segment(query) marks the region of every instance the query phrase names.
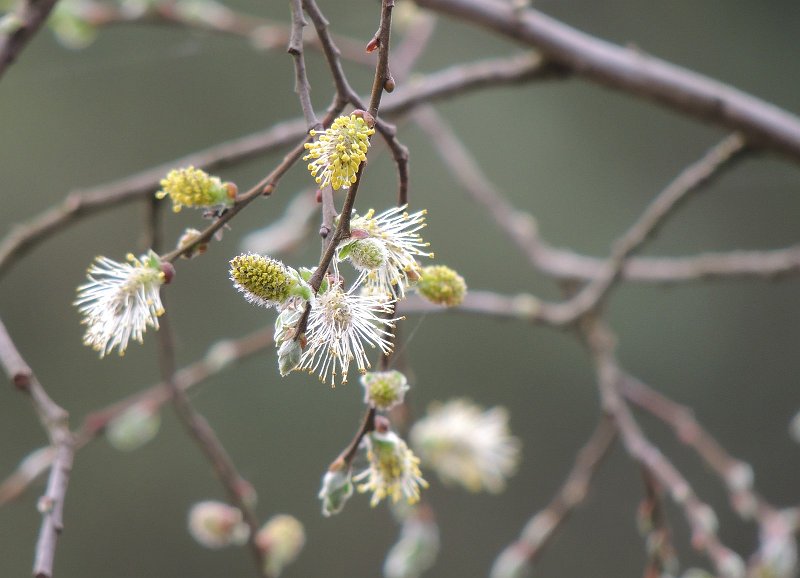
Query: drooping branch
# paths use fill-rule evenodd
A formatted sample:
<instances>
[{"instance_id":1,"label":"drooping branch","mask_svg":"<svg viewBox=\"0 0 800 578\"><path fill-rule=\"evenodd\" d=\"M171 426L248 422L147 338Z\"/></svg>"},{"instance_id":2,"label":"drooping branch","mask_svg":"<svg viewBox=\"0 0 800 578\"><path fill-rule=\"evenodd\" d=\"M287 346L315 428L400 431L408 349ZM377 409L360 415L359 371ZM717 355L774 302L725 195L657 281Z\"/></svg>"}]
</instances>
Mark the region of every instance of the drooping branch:
<instances>
[{"instance_id":1,"label":"drooping branch","mask_svg":"<svg viewBox=\"0 0 800 578\"><path fill-rule=\"evenodd\" d=\"M650 239L682 202L698 191L716 177L745 151L745 141L740 135L735 134L728 137L713 147L700 159L687 167L662 191L655 197L634 224L614 242L611 254L601 275L596 277L573 297L564 303L547 306L552 319L558 324L570 323L597 307L619 279L626 259Z\"/></svg>"},{"instance_id":2,"label":"drooping branch","mask_svg":"<svg viewBox=\"0 0 800 578\"><path fill-rule=\"evenodd\" d=\"M518 539L504 549L498 558L497 564L505 557L521 559L527 566L533 565L546 547L571 514L587 497L591 483L599 467L613 446L616 436L616 429L611 419L603 416L588 440L578 453L572 468L553 498L546 507L538 512L527 522Z\"/></svg>"},{"instance_id":3,"label":"drooping branch","mask_svg":"<svg viewBox=\"0 0 800 578\"><path fill-rule=\"evenodd\" d=\"M620 47L576 30L533 9L519 10L511 3L500 0L415 0L421 6L466 20L539 49L546 58L566 68L573 73L603 85L662 104L680 113L742 133L752 145L783 153L800 163L800 118L753 96L705 76L648 55L637 49Z\"/></svg>"},{"instance_id":4,"label":"drooping branch","mask_svg":"<svg viewBox=\"0 0 800 578\"><path fill-rule=\"evenodd\" d=\"M15 346L1 320L0 321L0 362L7 376L17 389L28 394L54 449L54 456L45 493L40 499L38 506L43 518L35 550L34 578L51 578L53 574L53 565L58 538L63 529L63 509L74 457L74 440L68 424L68 413L51 399Z\"/></svg>"},{"instance_id":5,"label":"drooping branch","mask_svg":"<svg viewBox=\"0 0 800 578\"><path fill-rule=\"evenodd\" d=\"M274 150L294 144L306 134L305 122L300 118L280 123L268 129L188 155L110 183L70 193L62 203L13 228L0 242L0 277L6 272L15 260L52 235L83 217L152 194L158 189L160 180L173 168L192 165L212 172ZM526 56L509 59L494 59L475 64L454 66L428 76L405 89L398 89L382 107L382 115L389 116L402 113L422 103L450 97L479 88L492 87L552 76L551 71L540 58Z\"/></svg>"}]
</instances>

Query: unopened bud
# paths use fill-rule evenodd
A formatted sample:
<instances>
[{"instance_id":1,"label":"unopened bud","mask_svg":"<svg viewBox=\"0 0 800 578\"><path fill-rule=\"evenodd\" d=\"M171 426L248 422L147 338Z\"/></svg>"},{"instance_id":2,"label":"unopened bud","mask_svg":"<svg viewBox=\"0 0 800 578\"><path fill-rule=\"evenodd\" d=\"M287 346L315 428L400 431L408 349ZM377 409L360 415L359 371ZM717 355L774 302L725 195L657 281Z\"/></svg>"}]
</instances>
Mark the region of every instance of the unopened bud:
<instances>
[{"instance_id":1,"label":"unopened bud","mask_svg":"<svg viewBox=\"0 0 800 578\"><path fill-rule=\"evenodd\" d=\"M351 479L352 473L350 469L345 469L342 464L337 464L337 467L331 469L323 476L322 487L318 496L322 503L322 512L324 516L328 517L334 514L338 514L344 507L348 499L352 496L354 487Z\"/></svg>"},{"instance_id":2,"label":"unopened bud","mask_svg":"<svg viewBox=\"0 0 800 578\"><path fill-rule=\"evenodd\" d=\"M287 375L299 365L302 354L302 348L300 343L292 339L288 339L282 343L278 350L278 357L279 371L282 377Z\"/></svg>"},{"instance_id":3,"label":"unopened bud","mask_svg":"<svg viewBox=\"0 0 800 578\"><path fill-rule=\"evenodd\" d=\"M465 280L455 271L444 265L424 267L420 273L420 278L416 286L417 292L431 302L449 307L456 306L462 302L467 291Z\"/></svg>"},{"instance_id":4,"label":"unopened bud","mask_svg":"<svg viewBox=\"0 0 800 578\"><path fill-rule=\"evenodd\" d=\"M255 543L264 554L264 570L267 575L273 577L279 576L285 567L296 559L305 544L305 533L302 524L291 515L281 514L272 517L259 531L255 537Z\"/></svg>"},{"instance_id":5,"label":"unopened bud","mask_svg":"<svg viewBox=\"0 0 800 578\"><path fill-rule=\"evenodd\" d=\"M394 370L383 372L368 372L361 376L361 382L365 390L364 402L368 405L381 411L387 411L393 407L403 402L405 393L410 389L406 378L401 372Z\"/></svg>"}]
</instances>

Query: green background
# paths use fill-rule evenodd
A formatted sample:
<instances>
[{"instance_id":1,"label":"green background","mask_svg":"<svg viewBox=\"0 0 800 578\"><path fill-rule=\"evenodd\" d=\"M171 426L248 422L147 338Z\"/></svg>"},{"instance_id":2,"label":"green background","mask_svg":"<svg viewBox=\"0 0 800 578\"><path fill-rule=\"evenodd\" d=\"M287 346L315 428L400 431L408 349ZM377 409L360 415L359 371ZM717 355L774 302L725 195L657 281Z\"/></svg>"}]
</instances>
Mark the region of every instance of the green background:
<instances>
[{"instance_id":1,"label":"green background","mask_svg":"<svg viewBox=\"0 0 800 578\"><path fill-rule=\"evenodd\" d=\"M61 201L69 191L106 182L297 116L291 60L283 51L258 52L242 40L179 29L141 26L104 29L91 47L77 52L61 48L47 30L38 36L0 81L0 233ZM480 91L438 105L485 171L516 206L534 213L547 240L600 257L680 168L696 159L725 133L644 102L575 79ZM633 373L688 406L728 449L754 466L758 490L780 506L800 499L800 451L786 430L799 405L800 339L797 277L776 280L742 280L663 287L624 284L609 301L610 322L620 335L620 359ZM589 360L571 335L546 328L455 314L408 317L403 345L414 368L412 410L420 414L431 401L466 396L485 406L509 407L513 432L524 442L521 466L502 496L474 495L433 482L427 493L440 522L442 551L430 577L484 576L497 552L515 537L529 516L548 502L598 418L598 399ZM354 497L340 517L322 519L316 495L324 468L351 438L363 408L357 380L333 390L304 374L279 379L273 350L214 376L190 393L260 497L258 514L291 513L305 524L308 544L286 576L375 576L398 530L385 505L370 510L366 497ZM203 457L166 407L161 434L152 444L126 455L99 439L77 454L56 561L57 578L253 576L248 552L234 548L213 553L196 545L185 531L186 512L196 500L225 498ZM82 327L71 303L86 267L97 253L119 260L139 245L145 203L138 202L95 215L43 242L0 281L0 314L22 352L54 399L69 410L76 427L87 413L158 381L154 336L102 361L81 343ZM535 6L589 33L657 55L741 88L789 110L800 110L797 40L800 8L795 0L548 1ZM656 256L729 249L768 249L798 242L799 168L777 157L750 158L680 210L645 252ZM459 269L471 288L558 298L557 286L526 266L525 258L467 197L443 166L424 133L409 123L398 134L411 151L411 204L430 211L425 236L441 261ZM193 361L219 338L235 337L272 323L275 314L245 304L227 281L227 263L244 234L277 218L293 195L311 183L300 165L288 174L273 197L252 204L202 259L179 263L176 281L166 292L180 366ZM645 555L634 517L642 491L639 470L618 448L604 465L589 499L540 560L538 576L640 576ZM755 529L732 515L720 483L659 424L644 418L643 424L720 515L722 541L747 554L758 544ZM28 575L40 519L34 505L44 486L38 484L20 500L0 510L0 577ZM468 26L442 20L416 71L431 72L456 62L519 51L518 47ZM0 389L0 476L47 441L26 398L9 387ZM335 32L367 41L376 28L377 3L319 0ZM395 202L392 163L385 153L369 165L357 206L383 209ZM280 161L283 150L220 173L247 189ZM320 55L307 52L315 106L327 106L333 88ZM230 5L253 14L288 21L288 2L238 1ZM320 244L314 235L285 261L296 266L316 263ZM201 221L197 213L188 210L167 219L168 240ZM679 549L689 553L686 520L670 505L668 511ZM347 65L350 82L364 94L370 87L371 71ZM682 559L688 564L703 560L690 553Z\"/></svg>"}]
</instances>

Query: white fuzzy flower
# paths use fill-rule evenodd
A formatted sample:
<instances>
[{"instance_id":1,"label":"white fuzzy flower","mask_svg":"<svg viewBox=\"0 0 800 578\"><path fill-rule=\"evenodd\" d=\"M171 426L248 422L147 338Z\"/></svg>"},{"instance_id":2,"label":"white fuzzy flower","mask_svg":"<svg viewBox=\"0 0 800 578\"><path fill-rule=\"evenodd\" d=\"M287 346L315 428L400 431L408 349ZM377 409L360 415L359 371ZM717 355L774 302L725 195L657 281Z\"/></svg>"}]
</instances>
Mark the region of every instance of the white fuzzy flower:
<instances>
[{"instance_id":1,"label":"white fuzzy flower","mask_svg":"<svg viewBox=\"0 0 800 578\"><path fill-rule=\"evenodd\" d=\"M159 293L160 286L166 281L159 256L151 251L138 259L129 253L128 262L120 263L102 256L98 257L88 270L87 275L89 282L79 287L75 304L83 317L82 323L87 326L83 342L97 351L103 357L116 347L120 355L124 353L131 338L141 343L147 327L159 328L158 317L164 312Z\"/></svg>"},{"instance_id":2,"label":"white fuzzy flower","mask_svg":"<svg viewBox=\"0 0 800 578\"><path fill-rule=\"evenodd\" d=\"M355 216L350 223L353 238L344 243L340 252L346 256L353 249L348 250L348 246L356 245L355 255L359 255L357 245L367 239L372 243L380 244L382 260L374 259L375 267L364 266L359 262L371 263L368 259L350 259L361 273L353 285L363 285L369 294L381 294L390 295L396 299L404 297L406 288L413 284L420 268L414 256L432 257L433 253L423 250L430 245L424 242L417 231L425 227L425 210L410 214L405 211L406 206L391 208L375 217L372 208L364 216ZM367 256L379 253L371 246Z\"/></svg>"},{"instance_id":3,"label":"white fuzzy flower","mask_svg":"<svg viewBox=\"0 0 800 578\"><path fill-rule=\"evenodd\" d=\"M395 504L403 497L410 505L419 501L421 487L426 489L429 485L422 477L419 467L419 460L398 435L391 431L380 432L375 431L364 437L370 467L352 478L355 482L366 481L357 487L360 492L372 491L370 505L374 507L383 499L389 497Z\"/></svg>"},{"instance_id":4,"label":"white fuzzy flower","mask_svg":"<svg viewBox=\"0 0 800 578\"><path fill-rule=\"evenodd\" d=\"M504 490L506 478L514 472L518 462L520 445L518 440L510 434L508 427L508 415L505 409L497 407L484 411L481 407L461 398L430 408L427 416L415 424L410 433L410 440L426 465L434 469L445 483L458 483L473 492L484 490L494 493Z\"/></svg>"},{"instance_id":5,"label":"white fuzzy flower","mask_svg":"<svg viewBox=\"0 0 800 578\"><path fill-rule=\"evenodd\" d=\"M331 386L336 386L337 364L342 383L346 383L350 362L355 361L360 372L364 373L370 366L365 350L365 343L373 348L378 347L385 355L392 351L391 340L395 319L384 317L393 313L392 302L381 296L366 296L345 292L339 286L333 286L313 299L306 332L307 346L298 367L319 375L321 381L327 381L329 372Z\"/></svg>"},{"instance_id":6,"label":"white fuzzy flower","mask_svg":"<svg viewBox=\"0 0 800 578\"><path fill-rule=\"evenodd\" d=\"M188 528L191 535L197 542L208 548L215 549L234 544L240 545L246 542L249 536L249 527L243 521L242 513L239 509L221 502L208 500L196 503L191 508L188 518Z\"/></svg>"}]
</instances>

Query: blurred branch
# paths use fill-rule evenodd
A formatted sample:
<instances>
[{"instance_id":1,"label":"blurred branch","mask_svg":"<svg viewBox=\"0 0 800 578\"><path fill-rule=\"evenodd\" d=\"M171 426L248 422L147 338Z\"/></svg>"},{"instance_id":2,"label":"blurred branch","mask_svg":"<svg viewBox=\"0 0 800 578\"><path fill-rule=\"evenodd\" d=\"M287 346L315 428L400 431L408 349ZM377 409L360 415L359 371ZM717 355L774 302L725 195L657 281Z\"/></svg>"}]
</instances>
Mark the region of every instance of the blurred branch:
<instances>
[{"instance_id":1,"label":"blurred branch","mask_svg":"<svg viewBox=\"0 0 800 578\"><path fill-rule=\"evenodd\" d=\"M98 27L121 25L161 25L183 27L230 35L247 39L256 48L269 50L284 47L291 41L291 29L283 23L240 13L227 6L214 2L181 2L161 1L149 4L144 12L134 12L108 3L86 1L72 8L77 16L91 26ZM360 43L344 37L336 36L336 40L346 59L364 65L372 65L372 59L365 54ZM322 49L319 41L311 34L302 34L302 42L316 50Z\"/></svg>"},{"instance_id":2,"label":"blurred branch","mask_svg":"<svg viewBox=\"0 0 800 578\"><path fill-rule=\"evenodd\" d=\"M556 324L571 323L598 307L620 277L625 260L641 247L648 239L652 238L665 221L689 195L698 191L716 177L746 150L745 142L738 133L728 137L712 148L700 159L687 167L662 191L654 198L635 223L621 236L614 242L610 256L601 275L596 277L566 302L543 306L549 309L549 315Z\"/></svg>"},{"instance_id":3,"label":"blurred branch","mask_svg":"<svg viewBox=\"0 0 800 578\"><path fill-rule=\"evenodd\" d=\"M63 529L63 509L74 457L74 440L68 424L68 413L52 400L16 348L4 325L0 319L0 361L7 376L17 389L28 394L43 426L49 436L53 454L53 461L45 494L39 499L38 508L43 518L35 550L34 571L34 578L50 578L53 574L53 565L58 538Z\"/></svg>"},{"instance_id":4,"label":"blurred branch","mask_svg":"<svg viewBox=\"0 0 800 578\"><path fill-rule=\"evenodd\" d=\"M768 517L775 514L774 508L765 502L753 489L754 474L750 465L733 457L701 426L690 409L673 401L630 374L624 373L620 377L619 388L622 395L630 402L659 419L672 428L677 438L683 443L692 448L721 479L729 491L732 507L745 519L755 517L763 522Z\"/></svg>"},{"instance_id":5,"label":"blurred branch","mask_svg":"<svg viewBox=\"0 0 800 578\"><path fill-rule=\"evenodd\" d=\"M192 165L210 171L215 171L298 141L306 135L305 123L299 118L277 124L268 129L206 149L110 183L71 193L61 203L14 227L0 242L0 277L21 256L51 235L72 224L82 217L152 194L158 189L160 180L173 168ZM549 77L553 72L540 58L527 56L508 59L496 59L468 65L459 65L427 76L405 90L399 90L388 99L381 113L387 116L404 112L424 102L445 98L474 89ZM303 150L297 150L296 154L301 155Z\"/></svg>"},{"instance_id":6,"label":"blurred branch","mask_svg":"<svg viewBox=\"0 0 800 578\"><path fill-rule=\"evenodd\" d=\"M478 161L433 107L423 106L413 112L414 121L426 134L452 175L479 205L494 219L500 230L508 236L526 256L533 266L548 275L562 280L591 281L608 274L608 261L579 254L569 250L554 247L541 237L536 220L531 214L514 208L503 193L494 186L481 169ZM622 280L652 283L672 283L745 277L772 278L783 275L800 273L800 245L786 248L762 251L735 251L703 254L689 257L672 257L624 258L618 274ZM715 159L713 149L706 157L709 161L706 169L715 167L717 162L729 162L734 159ZM733 158L741 155L745 149L738 149L732 153ZM719 152L728 153L726 145L721 143ZM736 148L734 135L729 143ZM700 160L698 168L702 170L704 162ZM677 185L680 177L672 185Z\"/></svg>"},{"instance_id":7,"label":"blurred branch","mask_svg":"<svg viewBox=\"0 0 800 578\"><path fill-rule=\"evenodd\" d=\"M533 565L559 529L568 519L571 513L585 500L595 474L612 447L616 438L616 431L613 421L606 416L602 416L595 430L576 456L575 461L568 475L548 505L537 513L527 522L518 539L505 548L498 559L504 556L522 557L526 565Z\"/></svg>"},{"instance_id":8,"label":"blurred branch","mask_svg":"<svg viewBox=\"0 0 800 578\"><path fill-rule=\"evenodd\" d=\"M220 340L211 346L203 358L177 371L172 380L175 386L184 392L214 376L232 365L262 352L272 344L272 329L263 329L237 339ZM156 410L170 400L170 394L165 383L158 383L125 399L90 413L75 434L75 449L79 450L102 433L110 421L135 405L143 404ZM37 477L49 469L55 454L46 447L32 453L24 459L13 473L0 484L0 506L17 499Z\"/></svg>"},{"instance_id":9,"label":"blurred branch","mask_svg":"<svg viewBox=\"0 0 800 578\"><path fill-rule=\"evenodd\" d=\"M40 29L56 4L57 0L25 0L19 4L18 9L7 17L0 33L0 78L15 60L26 45Z\"/></svg>"},{"instance_id":10,"label":"blurred branch","mask_svg":"<svg viewBox=\"0 0 800 578\"><path fill-rule=\"evenodd\" d=\"M175 381L174 354L174 342L169 320L166 314L161 317L159 332L159 358L164 386L169 393L176 413L184 427L204 454L224 487L230 500L242 513L243 519L249 528L248 542L256 564L259 576L270 578L265 566L265 552L257 545L255 538L260 526L254 509L255 491L250 483L241 476L232 459L207 420L194 408L185 392Z\"/></svg>"},{"instance_id":11,"label":"blurred branch","mask_svg":"<svg viewBox=\"0 0 800 578\"><path fill-rule=\"evenodd\" d=\"M678 564L664 507L662 495L662 488L650 470L642 467L642 477L646 495L639 505L638 518L641 533L645 536L647 560L644 574L644 578L658 578L675 575Z\"/></svg>"},{"instance_id":12,"label":"blurred branch","mask_svg":"<svg viewBox=\"0 0 800 578\"><path fill-rule=\"evenodd\" d=\"M574 29L533 9L519 9L512 3L501 0L416 0L418 5L459 18L538 48L545 57L574 73L606 86L647 99L703 121L713 123L744 134L749 144L783 153L796 161L800 161L800 119L769 103L705 76L648 55L635 48L622 48Z\"/></svg>"},{"instance_id":13,"label":"blurred branch","mask_svg":"<svg viewBox=\"0 0 800 578\"><path fill-rule=\"evenodd\" d=\"M609 258L585 287L563 303L541 303L537 313L543 321L556 325L570 324L599 306L622 275L627 259L662 227L664 222L691 193L696 192L746 151L745 141L735 133L712 148L699 160L685 168L648 206L639 218L613 245ZM423 107L414 112L416 123L429 137L452 174L471 195L479 203L493 216L498 227L505 233L527 254L532 265L539 269L542 244L532 218L518 213L481 170L478 163L451 129L432 107Z\"/></svg>"}]
</instances>

